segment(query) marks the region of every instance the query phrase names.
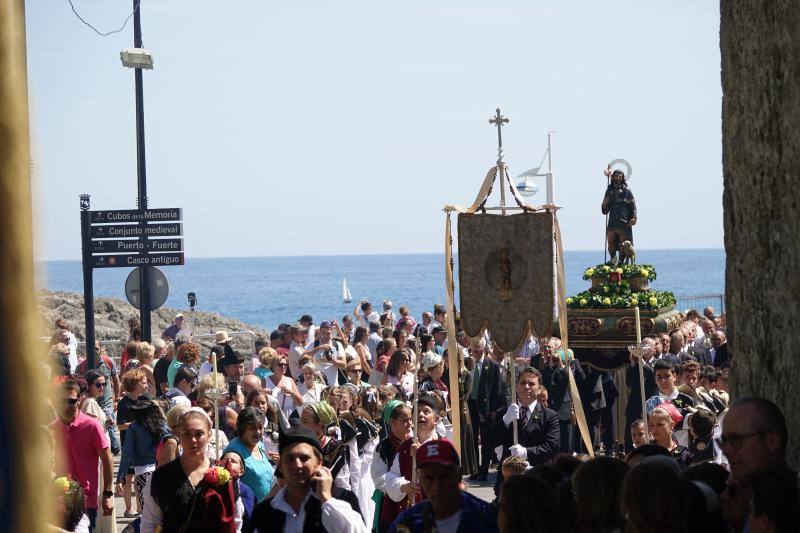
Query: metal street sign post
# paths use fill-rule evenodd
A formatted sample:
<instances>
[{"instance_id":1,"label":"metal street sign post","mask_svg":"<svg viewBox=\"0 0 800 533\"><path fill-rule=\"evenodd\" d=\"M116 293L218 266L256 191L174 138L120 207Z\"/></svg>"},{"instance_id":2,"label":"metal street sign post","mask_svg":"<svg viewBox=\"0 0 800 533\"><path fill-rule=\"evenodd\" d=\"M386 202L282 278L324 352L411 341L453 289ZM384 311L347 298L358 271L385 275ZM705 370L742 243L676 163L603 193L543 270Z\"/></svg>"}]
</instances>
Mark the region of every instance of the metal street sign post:
<instances>
[{"instance_id":1,"label":"metal street sign post","mask_svg":"<svg viewBox=\"0 0 800 533\"><path fill-rule=\"evenodd\" d=\"M180 208L90 211L90 195L81 195L81 223L87 351L91 367L95 362L94 346L93 269L100 268L134 267L136 276L129 275L126 285L126 293L130 302L139 309L143 340L150 341L150 312L160 307L165 302L169 287L165 277L155 266L184 265L182 212ZM134 289L132 283L137 285Z\"/></svg>"}]
</instances>

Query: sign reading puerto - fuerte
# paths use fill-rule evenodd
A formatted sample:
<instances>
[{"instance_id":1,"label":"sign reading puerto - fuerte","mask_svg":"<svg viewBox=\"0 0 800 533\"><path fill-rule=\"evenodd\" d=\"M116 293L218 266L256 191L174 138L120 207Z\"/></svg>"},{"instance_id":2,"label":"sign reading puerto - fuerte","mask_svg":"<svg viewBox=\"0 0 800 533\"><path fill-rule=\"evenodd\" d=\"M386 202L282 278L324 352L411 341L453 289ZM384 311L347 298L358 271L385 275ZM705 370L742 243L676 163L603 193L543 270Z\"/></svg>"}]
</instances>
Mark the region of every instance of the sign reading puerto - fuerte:
<instances>
[{"instance_id":1,"label":"sign reading puerto - fuerte","mask_svg":"<svg viewBox=\"0 0 800 533\"><path fill-rule=\"evenodd\" d=\"M156 237L178 236L182 235L182 223L166 223L164 224L148 224L143 226L139 225L121 224L110 225L92 226L90 232L90 238L95 239L124 238L149 236Z\"/></svg>"},{"instance_id":2,"label":"sign reading puerto - fuerte","mask_svg":"<svg viewBox=\"0 0 800 533\"><path fill-rule=\"evenodd\" d=\"M90 223L138 222L145 221L159 222L182 221L182 208L160 208L158 209L134 210L120 210L90 211Z\"/></svg>"},{"instance_id":3,"label":"sign reading puerto - fuerte","mask_svg":"<svg viewBox=\"0 0 800 533\"><path fill-rule=\"evenodd\" d=\"M144 240L135 239L117 240L93 240L91 246L93 254L147 252L178 252L183 251L183 239L153 239L149 238Z\"/></svg>"},{"instance_id":4,"label":"sign reading puerto - fuerte","mask_svg":"<svg viewBox=\"0 0 800 533\"><path fill-rule=\"evenodd\" d=\"M125 267L152 266L161 266L184 265L184 252L178 252L176 253L138 254L106 255L98 255L92 256L92 268Z\"/></svg>"}]
</instances>

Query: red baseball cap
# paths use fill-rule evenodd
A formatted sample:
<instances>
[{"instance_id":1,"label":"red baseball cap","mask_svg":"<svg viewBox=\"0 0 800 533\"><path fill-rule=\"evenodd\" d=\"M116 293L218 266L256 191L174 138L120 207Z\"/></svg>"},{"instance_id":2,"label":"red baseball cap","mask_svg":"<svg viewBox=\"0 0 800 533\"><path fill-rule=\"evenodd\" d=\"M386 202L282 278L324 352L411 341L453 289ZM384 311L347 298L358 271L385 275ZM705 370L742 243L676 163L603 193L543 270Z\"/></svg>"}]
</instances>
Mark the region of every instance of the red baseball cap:
<instances>
[{"instance_id":1,"label":"red baseball cap","mask_svg":"<svg viewBox=\"0 0 800 533\"><path fill-rule=\"evenodd\" d=\"M452 442L447 439L439 439L426 442L419 447L416 453L416 458L417 468L429 463L435 463L447 466L456 466L460 465L459 457Z\"/></svg>"}]
</instances>

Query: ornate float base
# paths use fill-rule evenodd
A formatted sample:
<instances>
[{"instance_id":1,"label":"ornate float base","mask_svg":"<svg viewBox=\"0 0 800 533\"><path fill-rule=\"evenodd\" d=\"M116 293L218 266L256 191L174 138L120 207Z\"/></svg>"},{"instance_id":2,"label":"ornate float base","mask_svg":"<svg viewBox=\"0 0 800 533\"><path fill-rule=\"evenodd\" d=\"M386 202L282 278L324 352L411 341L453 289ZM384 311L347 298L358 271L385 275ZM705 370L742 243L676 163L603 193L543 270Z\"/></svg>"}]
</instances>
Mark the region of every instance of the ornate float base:
<instances>
[{"instance_id":1,"label":"ornate float base","mask_svg":"<svg viewBox=\"0 0 800 533\"><path fill-rule=\"evenodd\" d=\"M579 361L604 370L613 370L627 364L629 360L628 346L636 343L636 334L634 309L568 309L567 322L570 347ZM671 306L657 310L640 311L640 324L642 337L664 333L670 333L679 327L684 321L684 315ZM560 335L557 322L554 326L554 335Z\"/></svg>"}]
</instances>

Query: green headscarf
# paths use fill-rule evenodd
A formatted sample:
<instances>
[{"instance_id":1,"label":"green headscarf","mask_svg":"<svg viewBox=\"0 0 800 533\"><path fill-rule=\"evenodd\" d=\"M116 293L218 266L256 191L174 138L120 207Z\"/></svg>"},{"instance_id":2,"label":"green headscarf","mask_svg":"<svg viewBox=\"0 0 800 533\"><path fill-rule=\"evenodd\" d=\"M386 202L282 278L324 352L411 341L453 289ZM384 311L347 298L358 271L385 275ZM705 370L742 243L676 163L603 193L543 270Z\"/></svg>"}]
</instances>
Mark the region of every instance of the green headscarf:
<instances>
[{"instance_id":1,"label":"green headscarf","mask_svg":"<svg viewBox=\"0 0 800 533\"><path fill-rule=\"evenodd\" d=\"M401 401L396 399L392 399L385 405L382 412L382 416L386 425L390 424L390 420L393 410L399 406L406 405Z\"/></svg>"},{"instance_id":2,"label":"green headscarf","mask_svg":"<svg viewBox=\"0 0 800 533\"><path fill-rule=\"evenodd\" d=\"M331 405L326 402L323 401L319 402L314 402L307 405L307 408L311 409L324 427L328 427L337 423L338 421L335 411Z\"/></svg>"}]
</instances>

